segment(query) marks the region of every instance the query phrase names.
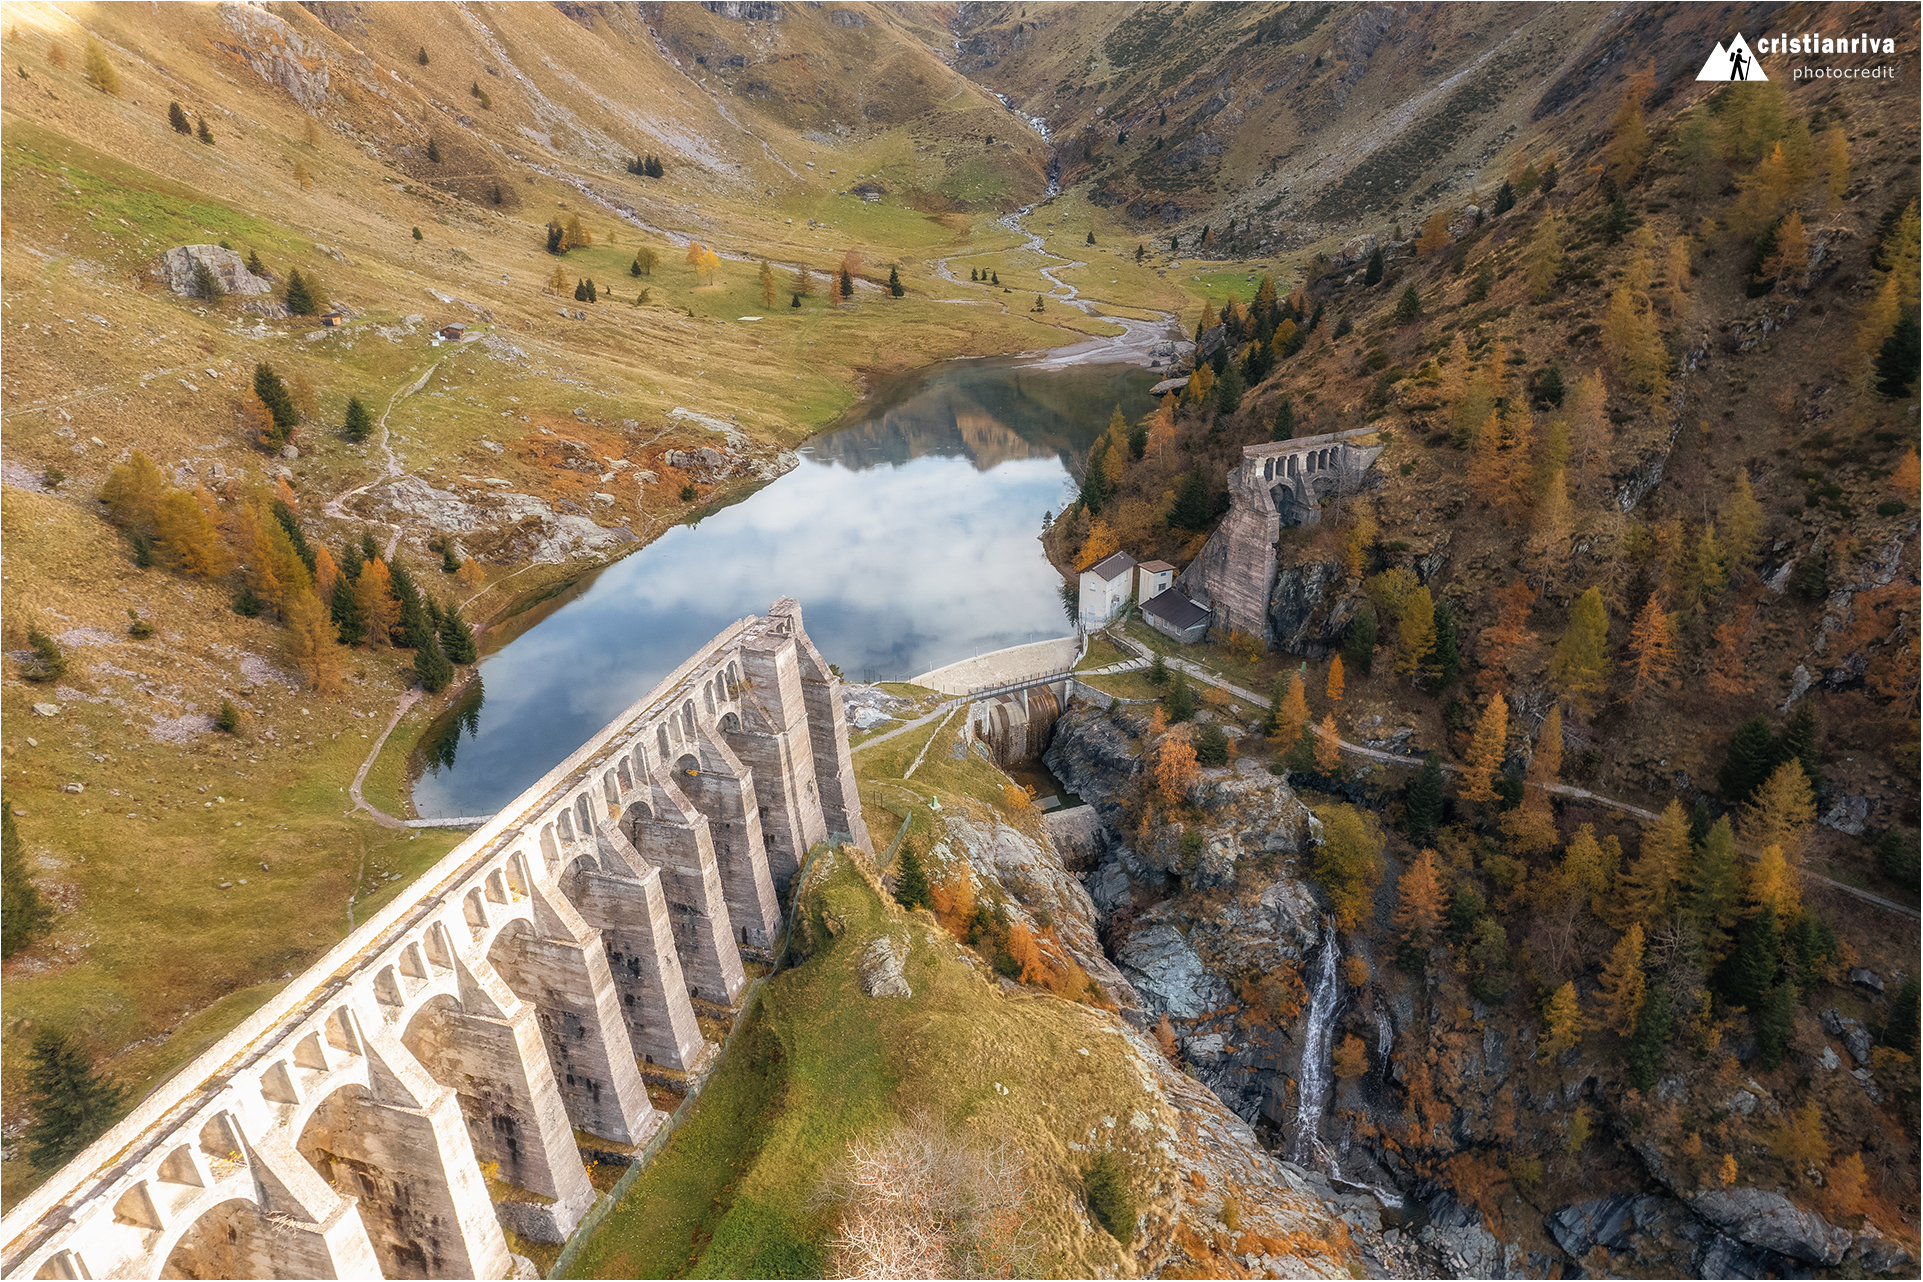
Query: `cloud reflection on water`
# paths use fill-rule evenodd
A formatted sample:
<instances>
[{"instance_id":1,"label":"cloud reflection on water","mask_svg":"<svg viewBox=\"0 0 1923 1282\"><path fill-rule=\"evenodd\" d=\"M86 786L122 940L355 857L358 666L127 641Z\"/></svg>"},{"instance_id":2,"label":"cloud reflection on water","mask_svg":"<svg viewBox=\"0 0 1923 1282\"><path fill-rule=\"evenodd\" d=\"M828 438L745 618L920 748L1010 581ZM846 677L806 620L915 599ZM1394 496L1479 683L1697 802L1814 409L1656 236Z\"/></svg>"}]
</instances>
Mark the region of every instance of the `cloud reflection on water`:
<instances>
[{"instance_id":1,"label":"cloud reflection on water","mask_svg":"<svg viewBox=\"0 0 1923 1282\"><path fill-rule=\"evenodd\" d=\"M1000 371L979 367L946 371L867 423L819 439L792 473L693 527L680 527L602 572L585 591L482 663L487 696L477 735L460 744L454 768L432 771L415 786L415 802L422 815L486 814L514 797L727 625L787 595L801 601L810 638L850 679L905 677L983 651L1067 632L1056 575L1037 543L1042 512L1061 509L1070 479L1059 455L1083 450L1118 398L1136 413L1149 377L1139 372L1072 370L1046 376L1040 401Z\"/></svg>"}]
</instances>

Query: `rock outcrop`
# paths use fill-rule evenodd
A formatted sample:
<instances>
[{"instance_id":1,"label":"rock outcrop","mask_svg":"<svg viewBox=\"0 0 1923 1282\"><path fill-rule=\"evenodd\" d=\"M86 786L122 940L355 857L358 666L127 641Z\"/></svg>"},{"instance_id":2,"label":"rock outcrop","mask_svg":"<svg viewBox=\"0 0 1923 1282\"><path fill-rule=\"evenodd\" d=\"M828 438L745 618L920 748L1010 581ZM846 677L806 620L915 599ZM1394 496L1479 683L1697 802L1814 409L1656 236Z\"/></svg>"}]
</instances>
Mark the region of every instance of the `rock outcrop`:
<instances>
[{"instance_id":1,"label":"rock outcrop","mask_svg":"<svg viewBox=\"0 0 1923 1282\"><path fill-rule=\"evenodd\" d=\"M1715 1189L1694 1196L1689 1206L1699 1215L1739 1241L1814 1264L1833 1265L1841 1262L1853 1243L1850 1234L1829 1224L1822 1216L1797 1206L1780 1193L1751 1188Z\"/></svg>"},{"instance_id":2,"label":"rock outcrop","mask_svg":"<svg viewBox=\"0 0 1923 1282\"><path fill-rule=\"evenodd\" d=\"M891 935L883 935L872 943L862 956L858 972L863 992L870 997L912 997L912 990L905 977L904 969L910 948L905 942L898 946Z\"/></svg>"},{"instance_id":3,"label":"rock outcrop","mask_svg":"<svg viewBox=\"0 0 1923 1282\"><path fill-rule=\"evenodd\" d=\"M249 272L239 252L216 245L183 245L167 250L160 259L154 273L177 296L188 297L196 295L195 270L197 265L205 265L213 274L226 294L250 296L271 293L273 282Z\"/></svg>"}]
</instances>

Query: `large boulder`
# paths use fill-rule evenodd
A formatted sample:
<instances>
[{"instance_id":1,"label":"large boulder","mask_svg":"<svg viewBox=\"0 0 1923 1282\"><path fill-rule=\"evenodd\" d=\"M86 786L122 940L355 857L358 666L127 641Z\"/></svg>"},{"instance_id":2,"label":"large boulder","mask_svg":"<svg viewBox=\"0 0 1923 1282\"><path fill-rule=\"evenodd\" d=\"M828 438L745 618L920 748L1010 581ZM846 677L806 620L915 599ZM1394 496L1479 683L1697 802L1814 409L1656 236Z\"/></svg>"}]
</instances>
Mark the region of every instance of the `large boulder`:
<instances>
[{"instance_id":1,"label":"large boulder","mask_svg":"<svg viewBox=\"0 0 1923 1282\"><path fill-rule=\"evenodd\" d=\"M1742 1242L1816 1264L1829 1265L1840 1263L1853 1243L1850 1234L1829 1224L1822 1216L1798 1206L1781 1194L1753 1188L1716 1189L1697 1194L1689 1204L1698 1215Z\"/></svg>"},{"instance_id":2,"label":"large boulder","mask_svg":"<svg viewBox=\"0 0 1923 1282\"><path fill-rule=\"evenodd\" d=\"M272 282L249 271L240 253L217 245L188 245L170 249L162 255L156 273L176 295L187 297L195 295L194 280L196 264L205 264L219 281L225 294L260 295L273 291Z\"/></svg>"}]
</instances>

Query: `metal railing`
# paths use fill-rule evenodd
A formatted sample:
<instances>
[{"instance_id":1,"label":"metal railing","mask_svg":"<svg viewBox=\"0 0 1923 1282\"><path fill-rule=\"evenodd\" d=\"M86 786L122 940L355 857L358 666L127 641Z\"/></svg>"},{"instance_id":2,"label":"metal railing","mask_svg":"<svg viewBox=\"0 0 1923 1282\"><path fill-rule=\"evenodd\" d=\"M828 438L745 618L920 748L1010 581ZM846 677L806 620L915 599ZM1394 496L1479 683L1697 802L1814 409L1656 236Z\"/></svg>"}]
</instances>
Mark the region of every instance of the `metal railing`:
<instances>
[{"instance_id":1,"label":"metal railing","mask_svg":"<svg viewBox=\"0 0 1923 1282\"><path fill-rule=\"evenodd\" d=\"M1053 684L1067 680L1075 669L1071 665L1048 673L1011 682L971 689L964 698L970 701L978 701L1042 685Z\"/></svg>"}]
</instances>

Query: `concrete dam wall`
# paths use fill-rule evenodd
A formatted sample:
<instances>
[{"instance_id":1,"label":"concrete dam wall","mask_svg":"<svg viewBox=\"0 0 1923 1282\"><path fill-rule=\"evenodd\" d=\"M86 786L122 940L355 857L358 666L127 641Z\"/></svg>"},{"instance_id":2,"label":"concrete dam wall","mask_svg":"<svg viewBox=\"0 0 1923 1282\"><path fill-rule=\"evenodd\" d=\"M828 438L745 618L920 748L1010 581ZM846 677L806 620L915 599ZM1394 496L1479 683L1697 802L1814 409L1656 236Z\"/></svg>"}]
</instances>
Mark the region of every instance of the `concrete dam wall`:
<instances>
[{"instance_id":1,"label":"concrete dam wall","mask_svg":"<svg viewBox=\"0 0 1923 1282\"><path fill-rule=\"evenodd\" d=\"M836 677L803 631L800 605L788 598L730 627L445 857L405 892L0 1220L0 1273L9 1278L304 1277L506 1277L513 1269L502 1226L537 1241L563 1241L595 1199L578 1147L640 1147L665 1121L643 1088L643 1072L698 1072L715 1052L695 1021L696 1004L732 1008L747 986L741 952L770 949L781 926L777 897L814 843L835 839L867 847Z\"/></svg>"}]
</instances>

